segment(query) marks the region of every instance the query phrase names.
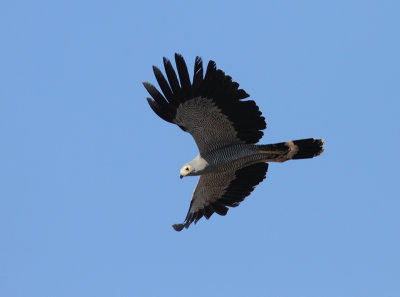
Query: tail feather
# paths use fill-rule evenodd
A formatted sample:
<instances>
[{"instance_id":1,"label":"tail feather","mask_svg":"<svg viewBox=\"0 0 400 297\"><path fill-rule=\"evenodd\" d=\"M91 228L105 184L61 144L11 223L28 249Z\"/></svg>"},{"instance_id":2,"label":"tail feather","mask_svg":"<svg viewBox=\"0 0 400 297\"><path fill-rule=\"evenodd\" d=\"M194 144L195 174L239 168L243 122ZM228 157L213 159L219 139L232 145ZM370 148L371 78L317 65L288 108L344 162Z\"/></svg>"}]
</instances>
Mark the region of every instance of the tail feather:
<instances>
[{"instance_id":1,"label":"tail feather","mask_svg":"<svg viewBox=\"0 0 400 297\"><path fill-rule=\"evenodd\" d=\"M283 162L292 159L301 159L312 158L317 156L321 154L324 150L323 146L325 140L321 139L308 138L310 139L304 139L284 142L280 143L265 145L259 145L260 152L266 156L266 161L272 162L270 161Z\"/></svg>"}]
</instances>

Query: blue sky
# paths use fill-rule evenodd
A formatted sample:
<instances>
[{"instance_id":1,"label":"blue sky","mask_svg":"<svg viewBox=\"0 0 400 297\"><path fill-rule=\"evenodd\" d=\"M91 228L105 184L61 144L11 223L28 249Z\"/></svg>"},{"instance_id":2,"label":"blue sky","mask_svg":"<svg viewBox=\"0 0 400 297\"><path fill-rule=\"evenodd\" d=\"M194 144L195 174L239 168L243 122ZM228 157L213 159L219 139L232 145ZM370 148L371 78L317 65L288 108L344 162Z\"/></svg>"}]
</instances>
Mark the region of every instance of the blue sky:
<instances>
[{"instance_id":1,"label":"blue sky","mask_svg":"<svg viewBox=\"0 0 400 297\"><path fill-rule=\"evenodd\" d=\"M139 1L7 1L0 8L0 136L0 297L86 296L270 296L279 297L400 296L399 141L400 23L398 1ZM327 147L322 157L270 165L267 178L237 209L231 209L226 217L214 216L177 234L170 225L183 222L197 178L179 179L179 168L198 153L191 136L158 118L148 106L142 81L155 82L151 65L162 66L162 56L172 58L175 52L181 53L192 70L195 56L200 55L206 63L211 58L255 99L269 123L262 144L310 137L325 138Z\"/></svg>"}]
</instances>

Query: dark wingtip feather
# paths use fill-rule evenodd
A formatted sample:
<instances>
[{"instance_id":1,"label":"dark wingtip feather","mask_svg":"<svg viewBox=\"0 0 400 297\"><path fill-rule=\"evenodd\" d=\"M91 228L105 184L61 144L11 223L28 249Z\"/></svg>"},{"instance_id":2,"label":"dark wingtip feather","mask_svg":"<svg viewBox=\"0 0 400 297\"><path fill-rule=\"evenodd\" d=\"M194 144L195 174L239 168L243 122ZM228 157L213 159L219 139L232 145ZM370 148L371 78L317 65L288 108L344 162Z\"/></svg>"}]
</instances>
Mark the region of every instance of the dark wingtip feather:
<instances>
[{"instance_id":1,"label":"dark wingtip feather","mask_svg":"<svg viewBox=\"0 0 400 297\"><path fill-rule=\"evenodd\" d=\"M174 94L175 98L175 101L178 102L180 101L180 85L175 71L170 61L165 57L163 59L164 68L170 85L171 89Z\"/></svg>"},{"instance_id":2,"label":"dark wingtip feather","mask_svg":"<svg viewBox=\"0 0 400 297\"><path fill-rule=\"evenodd\" d=\"M195 91L199 90L199 87L203 80L203 69L202 60L201 58L197 56L195 60L194 71L193 78L193 82L192 84ZM193 95L197 95L199 94L195 94Z\"/></svg>"},{"instance_id":3,"label":"dark wingtip feather","mask_svg":"<svg viewBox=\"0 0 400 297\"><path fill-rule=\"evenodd\" d=\"M172 123L173 121L174 115L168 107L169 106L161 106L156 103L153 99L147 97L147 100L152 110L161 118L168 122Z\"/></svg>"},{"instance_id":4,"label":"dark wingtip feather","mask_svg":"<svg viewBox=\"0 0 400 297\"><path fill-rule=\"evenodd\" d=\"M206 78L208 73L209 74L210 74L216 71L216 65L215 61L211 60L210 60L207 66L206 73Z\"/></svg>"},{"instance_id":5,"label":"dark wingtip feather","mask_svg":"<svg viewBox=\"0 0 400 297\"><path fill-rule=\"evenodd\" d=\"M143 84L146 89L148 92L152 97L159 105L163 105L168 103L164 97L153 85L149 83L144 81Z\"/></svg>"},{"instance_id":6,"label":"dark wingtip feather","mask_svg":"<svg viewBox=\"0 0 400 297\"><path fill-rule=\"evenodd\" d=\"M250 97L250 95L244 90L243 89L239 89L237 92L236 97L239 99L244 99Z\"/></svg>"},{"instance_id":7,"label":"dark wingtip feather","mask_svg":"<svg viewBox=\"0 0 400 297\"><path fill-rule=\"evenodd\" d=\"M185 95L188 96L190 93L191 85L188 71L185 60L184 59L181 54L175 53L175 60L179 78L181 83L181 87Z\"/></svg>"},{"instance_id":8,"label":"dark wingtip feather","mask_svg":"<svg viewBox=\"0 0 400 297\"><path fill-rule=\"evenodd\" d=\"M174 230L179 232L183 230L184 226L183 224L175 224L171 226L175 229Z\"/></svg>"},{"instance_id":9,"label":"dark wingtip feather","mask_svg":"<svg viewBox=\"0 0 400 297\"><path fill-rule=\"evenodd\" d=\"M147 91L148 88L151 84L150 83L146 81L142 81L143 86L146 88Z\"/></svg>"}]
</instances>

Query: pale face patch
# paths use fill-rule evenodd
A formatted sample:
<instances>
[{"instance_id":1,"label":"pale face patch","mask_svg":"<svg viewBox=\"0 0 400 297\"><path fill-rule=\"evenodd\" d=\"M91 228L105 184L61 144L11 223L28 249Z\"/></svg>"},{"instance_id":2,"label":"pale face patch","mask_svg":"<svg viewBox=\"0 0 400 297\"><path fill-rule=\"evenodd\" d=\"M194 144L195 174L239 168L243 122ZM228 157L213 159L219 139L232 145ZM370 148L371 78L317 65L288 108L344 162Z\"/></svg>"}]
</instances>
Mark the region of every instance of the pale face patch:
<instances>
[{"instance_id":1,"label":"pale face patch","mask_svg":"<svg viewBox=\"0 0 400 297\"><path fill-rule=\"evenodd\" d=\"M186 176L192 172L192 166L189 164L187 164L183 166L180 171L180 175L181 177Z\"/></svg>"}]
</instances>

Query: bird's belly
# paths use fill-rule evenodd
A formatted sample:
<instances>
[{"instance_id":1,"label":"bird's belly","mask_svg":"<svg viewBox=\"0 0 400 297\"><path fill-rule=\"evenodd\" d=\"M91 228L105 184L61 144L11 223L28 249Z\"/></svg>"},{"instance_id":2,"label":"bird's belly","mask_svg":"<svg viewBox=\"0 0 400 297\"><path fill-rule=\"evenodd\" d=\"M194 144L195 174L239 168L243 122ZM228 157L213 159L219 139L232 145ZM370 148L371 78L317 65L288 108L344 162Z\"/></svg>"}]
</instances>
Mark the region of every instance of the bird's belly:
<instances>
[{"instance_id":1,"label":"bird's belly","mask_svg":"<svg viewBox=\"0 0 400 297\"><path fill-rule=\"evenodd\" d=\"M245 167L258 162L262 159L262 155L258 151L255 146L246 144L237 144L239 145L234 145L215 150L202 157L209 163L210 167L209 169L214 172L219 171L237 170L237 169Z\"/></svg>"}]
</instances>

